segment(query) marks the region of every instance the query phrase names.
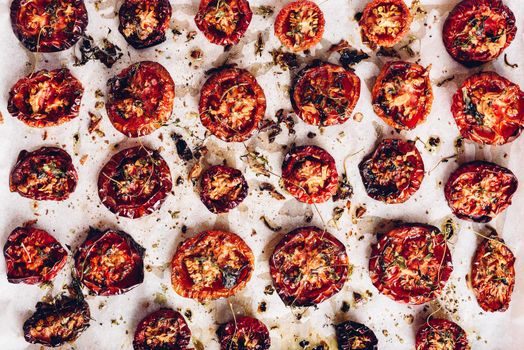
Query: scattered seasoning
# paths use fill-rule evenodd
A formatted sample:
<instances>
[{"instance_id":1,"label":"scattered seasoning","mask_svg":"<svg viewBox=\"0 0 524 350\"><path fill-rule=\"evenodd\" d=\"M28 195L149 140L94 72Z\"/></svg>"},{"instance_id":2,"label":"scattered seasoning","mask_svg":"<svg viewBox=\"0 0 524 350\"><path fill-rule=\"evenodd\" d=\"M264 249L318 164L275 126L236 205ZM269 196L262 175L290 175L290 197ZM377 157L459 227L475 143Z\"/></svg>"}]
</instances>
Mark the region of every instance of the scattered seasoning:
<instances>
[{"instance_id":1,"label":"scattered seasoning","mask_svg":"<svg viewBox=\"0 0 524 350\"><path fill-rule=\"evenodd\" d=\"M454 235L458 228L456 223L455 222L452 218L447 218L443 223L441 228L444 235L446 239L447 240L451 239Z\"/></svg>"},{"instance_id":2,"label":"scattered seasoning","mask_svg":"<svg viewBox=\"0 0 524 350\"><path fill-rule=\"evenodd\" d=\"M414 317L415 316L407 314L409 315L404 315L404 319L407 324L410 325L412 324L414 320Z\"/></svg>"},{"instance_id":3,"label":"scattered seasoning","mask_svg":"<svg viewBox=\"0 0 524 350\"><path fill-rule=\"evenodd\" d=\"M268 136L268 141L269 143L273 143L276 138L282 131L282 129L278 123L273 120L269 120L267 119L262 122L262 123L260 127L260 132L267 132Z\"/></svg>"},{"instance_id":4,"label":"scattered seasoning","mask_svg":"<svg viewBox=\"0 0 524 350\"><path fill-rule=\"evenodd\" d=\"M79 164L84 165L88 159L88 155L86 154L85 154L81 157L80 162L81 163Z\"/></svg>"},{"instance_id":5,"label":"scattered seasoning","mask_svg":"<svg viewBox=\"0 0 524 350\"><path fill-rule=\"evenodd\" d=\"M440 137L436 136L431 136L425 144L425 148L430 152L434 152L440 146L441 142L441 141Z\"/></svg>"},{"instance_id":6,"label":"scattered seasoning","mask_svg":"<svg viewBox=\"0 0 524 350\"><path fill-rule=\"evenodd\" d=\"M441 81L436 84L439 88L440 87L447 83L448 82L449 82L455 79L455 75L451 75L453 76L448 77Z\"/></svg>"},{"instance_id":7,"label":"scattered seasoning","mask_svg":"<svg viewBox=\"0 0 524 350\"><path fill-rule=\"evenodd\" d=\"M505 53L504 56L504 63L508 66L512 68L518 68L518 64L517 63L513 64L509 63L507 55L507 53Z\"/></svg>"},{"instance_id":8,"label":"scattered seasoning","mask_svg":"<svg viewBox=\"0 0 524 350\"><path fill-rule=\"evenodd\" d=\"M348 200L352 197L353 193L353 188L351 184L350 185L349 180L346 173L344 172L341 177L340 179L339 177L338 187L337 191L333 197L334 202L335 201L344 200Z\"/></svg>"},{"instance_id":9,"label":"scattered seasoning","mask_svg":"<svg viewBox=\"0 0 524 350\"><path fill-rule=\"evenodd\" d=\"M401 57L398 52L394 49L393 48L389 48L381 47L377 52L377 56L389 57L390 58L396 58L400 59Z\"/></svg>"},{"instance_id":10,"label":"scattered seasoning","mask_svg":"<svg viewBox=\"0 0 524 350\"><path fill-rule=\"evenodd\" d=\"M349 312L350 308L349 302L348 304L346 301L343 301L341 308L341 311L345 313Z\"/></svg>"},{"instance_id":11,"label":"scattered seasoning","mask_svg":"<svg viewBox=\"0 0 524 350\"><path fill-rule=\"evenodd\" d=\"M410 36L408 43L398 49L401 51L406 51L409 57L413 57L416 55L411 46L416 40L417 38L414 36Z\"/></svg>"},{"instance_id":12,"label":"scattered seasoning","mask_svg":"<svg viewBox=\"0 0 524 350\"><path fill-rule=\"evenodd\" d=\"M277 191L273 185L267 182L264 182L259 185L259 189L262 191L266 191L269 192L272 197L277 200L284 200L285 198L282 194Z\"/></svg>"},{"instance_id":13,"label":"scattered seasoning","mask_svg":"<svg viewBox=\"0 0 524 350\"><path fill-rule=\"evenodd\" d=\"M190 51L190 57L195 60L202 60L202 59L204 55L202 50L197 48Z\"/></svg>"},{"instance_id":14,"label":"scattered seasoning","mask_svg":"<svg viewBox=\"0 0 524 350\"><path fill-rule=\"evenodd\" d=\"M261 312L266 312L267 310L267 303L264 301L260 303L258 307L258 311Z\"/></svg>"},{"instance_id":15,"label":"scattered seasoning","mask_svg":"<svg viewBox=\"0 0 524 350\"><path fill-rule=\"evenodd\" d=\"M423 7L420 0L413 0L411 4L411 6L410 10L413 15L419 17L423 17L427 15L427 12Z\"/></svg>"},{"instance_id":16,"label":"scattered seasoning","mask_svg":"<svg viewBox=\"0 0 524 350\"><path fill-rule=\"evenodd\" d=\"M278 226L271 222L263 215L260 218L267 228L274 232L278 232L283 228L280 226Z\"/></svg>"},{"instance_id":17,"label":"scattered seasoning","mask_svg":"<svg viewBox=\"0 0 524 350\"><path fill-rule=\"evenodd\" d=\"M256 8L255 9L255 14L261 16L265 19L268 17L272 16L274 12L274 7L272 6L260 6Z\"/></svg>"},{"instance_id":18,"label":"scattered seasoning","mask_svg":"<svg viewBox=\"0 0 524 350\"><path fill-rule=\"evenodd\" d=\"M262 56L262 55L265 45L262 34L260 31L257 36L257 39L255 43L255 55Z\"/></svg>"},{"instance_id":19,"label":"scattered seasoning","mask_svg":"<svg viewBox=\"0 0 524 350\"><path fill-rule=\"evenodd\" d=\"M293 53L287 52L285 52L281 50L274 50L270 52L272 56L274 64L279 66L283 70L293 69L299 67L297 55Z\"/></svg>"},{"instance_id":20,"label":"scattered seasoning","mask_svg":"<svg viewBox=\"0 0 524 350\"><path fill-rule=\"evenodd\" d=\"M0 111L0 125L4 123L4 119L2 114Z\"/></svg>"},{"instance_id":21,"label":"scattered seasoning","mask_svg":"<svg viewBox=\"0 0 524 350\"><path fill-rule=\"evenodd\" d=\"M203 170L202 166L200 162L197 162L192 168L189 173L188 176L189 179L193 181L194 181L199 178Z\"/></svg>"},{"instance_id":22,"label":"scattered seasoning","mask_svg":"<svg viewBox=\"0 0 524 350\"><path fill-rule=\"evenodd\" d=\"M171 29L171 31L174 36L178 36L182 35L182 33L178 28L175 28Z\"/></svg>"},{"instance_id":23,"label":"scattered seasoning","mask_svg":"<svg viewBox=\"0 0 524 350\"><path fill-rule=\"evenodd\" d=\"M317 136L316 134L312 132L308 132L307 137L311 139L316 137Z\"/></svg>"},{"instance_id":24,"label":"scattered seasoning","mask_svg":"<svg viewBox=\"0 0 524 350\"><path fill-rule=\"evenodd\" d=\"M196 31L189 31L186 35L186 42L188 42L192 40L196 37L197 33Z\"/></svg>"},{"instance_id":25,"label":"scattered seasoning","mask_svg":"<svg viewBox=\"0 0 524 350\"><path fill-rule=\"evenodd\" d=\"M344 207L334 207L332 213L332 217L330 221L331 224L338 229L338 222L342 216L344 212Z\"/></svg>"},{"instance_id":26,"label":"scattered seasoning","mask_svg":"<svg viewBox=\"0 0 524 350\"><path fill-rule=\"evenodd\" d=\"M111 68L123 55L122 50L116 45L112 43L108 40L105 37L102 42L102 46L97 46L91 36L84 36L81 41L80 48L80 58L75 56L75 66L80 66L85 65L88 61L93 60L97 60L104 64L106 67Z\"/></svg>"},{"instance_id":27,"label":"scattered seasoning","mask_svg":"<svg viewBox=\"0 0 524 350\"><path fill-rule=\"evenodd\" d=\"M264 294L268 295L272 295L274 292L274 287L271 285L266 285L266 287L264 289Z\"/></svg>"},{"instance_id":28,"label":"scattered seasoning","mask_svg":"<svg viewBox=\"0 0 524 350\"><path fill-rule=\"evenodd\" d=\"M357 12L356 14L355 12L354 19L355 21L359 22L361 20L363 13L364 12Z\"/></svg>"},{"instance_id":29,"label":"scattered seasoning","mask_svg":"<svg viewBox=\"0 0 524 350\"><path fill-rule=\"evenodd\" d=\"M185 310L184 315L188 320L190 323L192 320L192 311L190 309L186 309L186 312Z\"/></svg>"},{"instance_id":30,"label":"scattered seasoning","mask_svg":"<svg viewBox=\"0 0 524 350\"><path fill-rule=\"evenodd\" d=\"M308 343L310 342L306 340L302 340L299 342L299 346L303 348L304 348L308 347L310 343Z\"/></svg>"},{"instance_id":31,"label":"scattered seasoning","mask_svg":"<svg viewBox=\"0 0 524 350\"><path fill-rule=\"evenodd\" d=\"M356 224L360 218L362 218L364 214L365 214L367 210L364 206L361 205L357 207L355 211L355 214L352 220L353 224Z\"/></svg>"},{"instance_id":32,"label":"scattered seasoning","mask_svg":"<svg viewBox=\"0 0 524 350\"><path fill-rule=\"evenodd\" d=\"M352 69L351 66L359 63L364 60L369 58L370 56L361 50L354 49L346 40L341 40L338 44L332 45L329 50L329 52L338 52L340 55L339 59L339 63L346 69Z\"/></svg>"},{"instance_id":33,"label":"scattered seasoning","mask_svg":"<svg viewBox=\"0 0 524 350\"><path fill-rule=\"evenodd\" d=\"M357 122L361 122L363 120L364 116L361 112L358 112L354 114L353 119Z\"/></svg>"},{"instance_id":34,"label":"scattered seasoning","mask_svg":"<svg viewBox=\"0 0 524 350\"><path fill-rule=\"evenodd\" d=\"M176 133L172 133L171 136L172 139L175 143L178 156L183 160L187 162L193 159L193 153L189 147L188 147L187 143L180 134Z\"/></svg>"},{"instance_id":35,"label":"scattered seasoning","mask_svg":"<svg viewBox=\"0 0 524 350\"><path fill-rule=\"evenodd\" d=\"M248 150L248 152L240 157L243 161L247 162L249 167L257 176L262 175L268 177L270 176L270 172L268 168L269 167L268 163L268 159L257 151Z\"/></svg>"}]
</instances>

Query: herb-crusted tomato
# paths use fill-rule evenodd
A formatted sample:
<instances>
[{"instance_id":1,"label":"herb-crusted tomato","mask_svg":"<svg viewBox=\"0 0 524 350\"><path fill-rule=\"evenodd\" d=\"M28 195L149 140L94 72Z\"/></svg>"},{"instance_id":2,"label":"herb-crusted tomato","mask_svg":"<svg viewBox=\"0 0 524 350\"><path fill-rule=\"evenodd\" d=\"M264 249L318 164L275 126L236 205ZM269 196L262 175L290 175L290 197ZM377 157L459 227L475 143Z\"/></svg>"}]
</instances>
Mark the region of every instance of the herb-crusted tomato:
<instances>
[{"instance_id":1,"label":"herb-crusted tomato","mask_svg":"<svg viewBox=\"0 0 524 350\"><path fill-rule=\"evenodd\" d=\"M485 63L496 59L512 41L516 34L517 29L515 23L515 17L512 11L500 0L463 0L455 6L448 16L444 24L443 31L443 39L445 47L454 60L467 66L473 66Z\"/></svg>"},{"instance_id":2,"label":"herb-crusted tomato","mask_svg":"<svg viewBox=\"0 0 524 350\"><path fill-rule=\"evenodd\" d=\"M199 106L200 119L202 123L213 135L226 142L241 142L246 140L257 130L266 110L266 101L265 94L253 75L246 70L234 68L224 68L215 73L206 81L201 90Z\"/></svg>"},{"instance_id":3,"label":"herb-crusted tomato","mask_svg":"<svg viewBox=\"0 0 524 350\"><path fill-rule=\"evenodd\" d=\"M310 204L313 203L322 203L326 201L336 193L338 186L338 174L334 159L328 152L321 148L312 145L302 146L292 148L285 157L282 166L282 183L284 188L299 201Z\"/></svg>"},{"instance_id":4,"label":"herb-crusted tomato","mask_svg":"<svg viewBox=\"0 0 524 350\"><path fill-rule=\"evenodd\" d=\"M159 209L172 188L172 180L169 167L158 151L141 146L123 150L113 156L100 172L98 180L98 193L103 204L112 212L120 216L132 218L137 218L150 214Z\"/></svg>"},{"instance_id":5,"label":"herb-crusted tomato","mask_svg":"<svg viewBox=\"0 0 524 350\"><path fill-rule=\"evenodd\" d=\"M65 50L74 45L84 33L88 23L88 14L83 0L13 0L11 7L11 22L14 33L24 46L29 50L35 52L55 52Z\"/></svg>"},{"instance_id":6,"label":"herb-crusted tomato","mask_svg":"<svg viewBox=\"0 0 524 350\"><path fill-rule=\"evenodd\" d=\"M106 104L107 113L114 127L123 134L129 137L136 137L148 135L166 123L171 116L175 94L175 88L174 83L168 71L159 63L148 61L141 61L130 66L108 81L108 100Z\"/></svg>"},{"instance_id":7,"label":"herb-crusted tomato","mask_svg":"<svg viewBox=\"0 0 524 350\"><path fill-rule=\"evenodd\" d=\"M420 224L403 224L391 230L378 239L377 243L373 245L369 262L369 270L371 279L378 291L396 301L414 305L423 304L436 298L441 292L450 276L453 269L450 251L444 236L436 227Z\"/></svg>"},{"instance_id":8,"label":"herb-crusted tomato","mask_svg":"<svg viewBox=\"0 0 524 350\"><path fill-rule=\"evenodd\" d=\"M297 52L306 50L318 44L322 38L324 31L325 21L323 13L317 4L312 1L306 0L297 0L289 3L282 8L275 19L274 30L275 34L282 44L292 51Z\"/></svg>"},{"instance_id":9,"label":"herb-crusted tomato","mask_svg":"<svg viewBox=\"0 0 524 350\"><path fill-rule=\"evenodd\" d=\"M329 233L316 227L297 228L285 235L275 248L270 258L270 273L272 277L274 286L283 302L289 306L310 306L318 304L333 296L341 290L348 277L349 269L348 257L343 243Z\"/></svg>"},{"instance_id":10,"label":"herb-crusted tomato","mask_svg":"<svg viewBox=\"0 0 524 350\"><path fill-rule=\"evenodd\" d=\"M207 39L212 43L219 45L233 45L238 43L247 30L252 18L252 13L248 0L201 0L198 11L195 17L195 22L197 26L204 34Z\"/></svg>"},{"instance_id":11,"label":"herb-crusted tomato","mask_svg":"<svg viewBox=\"0 0 524 350\"><path fill-rule=\"evenodd\" d=\"M206 170L201 177L201 188L200 197L205 206L214 214L225 213L239 205L245 198L248 192L248 185L241 171L237 169L225 166L215 165Z\"/></svg>"},{"instance_id":12,"label":"herb-crusted tomato","mask_svg":"<svg viewBox=\"0 0 524 350\"><path fill-rule=\"evenodd\" d=\"M190 342L191 336L191 332L184 318L179 312L166 308L162 308L150 314L140 321L135 332L133 346L133 350L185 350Z\"/></svg>"},{"instance_id":13,"label":"herb-crusted tomato","mask_svg":"<svg viewBox=\"0 0 524 350\"><path fill-rule=\"evenodd\" d=\"M363 160L359 165L360 173L367 193L371 198L388 203L402 203L406 201L420 188L424 175L424 164L421 156L413 141L405 141L394 139L384 139L378 146L375 151Z\"/></svg>"},{"instance_id":14,"label":"herb-crusted tomato","mask_svg":"<svg viewBox=\"0 0 524 350\"><path fill-rule=\"evenodd\" d=\"M424 121L430 112L433 101L433 95L429 73L430 67L425 68L417 64L403 61L395 61L386 63L378 76L372 91L372 102L375 113L389 125L396 129L411 130Z\"/></svg>"},{"instance_id":15,"label":"herb-crusted tomato","mask_svg":"<svg viewBox=\"0 0 524 350\"><path fill-rule=\"evenodd\" d=\"M336 325L335 327L337 336L338 348L340 350L378 350L378 341L373 331L366 326L356 322L348 321Z\"/></svg>"},{"instance_id":16,"label":"herb-crusted tomato","mask_svg":"<svg viewBox=\"0 0 524 350\"><path fill-rule=\"evenodd\" d=\"M67 252L55 238L45 231L29 227L18 227L10 234L4 247L4 255L6 262L7 278L10 283L17 283L36 284L51 281L65 265L67 258Z\"/></svg>"},{"instance_id":17,"label":"herb-crusted tomato","mask_svg":"<svg viewBox=\"0 0 524 350\"><path fill-rule=\"evenodd\" d=\"M510 170L492 163L480 161L474 161L462 165L452 173L445 186L445 196L449 206L457 217L467 220L478 222L489 222L496 216L507 208L511 203L512 197L518 186L518 180Z\"/></svg>"},{"instance_id":18,"label":"herb-crusted tomato","mask_svg":"<svg viewBox=\"0 0 524 350\"><path fill-rule=\"evenodd\" d=\"M510 142L520 135L524 126L524 93L519 86L494 72L482 72L473 75L466 80L453 96L451 110L460 132L463 137L472 141L483 144L500 145Z\"/></svg>"},{"instance_id":19,"label":"herb-crusted tomato","mask_svg":"<svg viewBox=\"0 0 524 350\"><path fill-rule=\"evenodd\" d=\"M76 188L78 177L71 158L67 152L61 149L53 147L43 147L32 152L25 151L21 151L10 176L10 188L11 192L18 192L21 196L37 200L48 200L61 201L67 199Z\"/></svg>"},{"instance_id":20,"label":"herb-crusted tomato","mask_svg":"<svg viewBox=\"0 0 524 350\"><path fill-rule=\"evenodd\" d=\"M232 296L245 287L251 276L254 269L254 256L248 245L236 234L224 231L213 230L215 231L205 231L187 240L179 246L172 260L172 274L171 279L173 287L176 293L184 297L204 301Z\"/></svg>"},{"instance_id":21,"label":"herb-crusted tomato","mask_svg":"<svg viewBox=\"0 0 524 350\"><path fill-rule=\"evenodd\" d=\"M256 318L245 316L241 316L229 322L221 325L220 326L217 331L221 350L268 350L270 347L270 335L266 325Z\"/></svg>"},{"instance_id":22,"label":"herb-crusted tomato","mask_svg":"<svg viewBox=\"0 0 524 350\"><path fill-rule=\"evenodd\" d=\"M416 335L416 350L471 350L465 331L460 326L453 322L445 319L431 318L428 322L423 325L418 331Z\"/></svg>"},{"instance_id":23,"label":"herb-crusted tomato","mask_svg":"<svg viewBox=\"0 0 524 350\"><path fill-rule=\"evenodd\" d=\"M125 293L143 282L144 274L144 267L143 262L144 248L134 241L132 237L124 232L112 230L101 231L91 228L86 239L78 249L74 256L76 276L87 288L97 295L101 295L106 296Z\"/></svg>"}]
</instances>

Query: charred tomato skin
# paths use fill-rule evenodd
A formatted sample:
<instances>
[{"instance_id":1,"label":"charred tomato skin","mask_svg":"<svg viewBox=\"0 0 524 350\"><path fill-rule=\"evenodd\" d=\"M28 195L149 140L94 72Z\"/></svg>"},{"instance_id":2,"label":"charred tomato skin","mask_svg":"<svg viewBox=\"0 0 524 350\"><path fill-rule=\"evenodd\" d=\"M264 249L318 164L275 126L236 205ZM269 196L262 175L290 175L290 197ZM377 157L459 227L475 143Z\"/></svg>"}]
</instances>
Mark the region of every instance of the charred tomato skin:
<instances>
[{"instance_id":1,"label":"charred tomato skin","mask_svg":"<svg viewBox=\"0 0 524 350\"><path fill-rule=\"evenodd\" d=\"M130 66L123 70L119 74L108 81L108 97L106 108L110 121L117 130L128 137L138 137L148 135L159 128L169 120L172 112L175 94L175 85L169 72L161 64L150 61L141 61Z\"/></svg>"},{"instance_id":2,"label":"charred tomato skin","mask_svg":"<svg viewBox=\"0 0 524 350\"><path fill-rule=\"evenodd\" d=\"M220 326L217 331L221 350L268 350L271 344L269 332L265 324L256 318L245 316L239 316L234 320L221 325Z\"/></svg>"},{"instance_id":3,"label":"charred tomato skin","mask_svg":"<svg viewBox=\"0 0 524 350\"><path fill-rule=\"evenodd\" d=\"M338 350L378 350L378 340L372 330L363 324L351 321L347 321L342 323L335 325L338 345Z\"/></svg>"},{"instance_id":4,"label":"charred tomato skin","mask_svg":"<svg viewBox=\"0 0 524 350\"><path fill-rule=\"evenodd\" d=\"M266 110L266 100L264 92L253 75L246 70L237 68L223 68L216 72L204 83L200 94L199 109L200 119L203 126L207 129L215 136L223 141L230 142L241 142L245 141L257 130ZM241 114L242 119L238 125L234 124L235 120L232 120L231 112Z\"/></svg>"},{"instance_id":5,"label":"charred tomato skin","mask_svg":"<svg viewBox=\"0 0 524 350\"><path fill-rule=\"evenodd\" d=\"M416 350L432 350L443 343L438 341L443 338L447 339L453 344L452 347L446 347L446 349L461 350L471 350L465 331L457 324L449 320L437 318L432 318L421 327L420 327L416 335Z\"/></svg>"},{"instance_id":6,"label":"charred tomato skin","mask_svg":"<svg viewBox=\"0 0 524 350\"><path fill-rule=\"evenodd\" d=\"M198 28L211 43L224 46L237 44L244 35L247 30L252 19L252 13L248 0L231 0L227 2L226 9L221 9L219 5L225 5L218 0L201 0L198 11L195 17L195 22ZM229 11L221 15L224 16L217 20L219 11ZM219 23L222 18L226 16L231 17L223 23ZM210 23L211 19L216 21L216 23Z\"/></svg>"},{"instance_id":7,"label":"charred tomato skin","mask_svg":"<svg viewBox=\"0 0 524 350\"><path fill-rule=\"evenodd\" d=\"M203 301L230 297L245 287L252 275L254 268L254 256L251 249L242 238L235 234L227 231L212 230L202 232L196 236L188 239L179 246L173 257L171 264L172 270L171 281L175 292L183 297Z\"/></svg>"},{"instance_id":8,"label":"charred tomato skin","mask_svg":"<svg viewBox=\"0 0 524 350\"><path fill-rule=\"evenodd\" d=\"M59 125L75 118L79 116L80 105L84 90L81 82L76 79L67 68L63 68L50 71L42 70L31 74L23 78L16 82L9 92L8 109L9 113L31 127L39 128ZM39 97L42 92L46 93L44 97Z\"/></svg>"},{"instance_id":9,"label":"charred tomato skin","mask_svg":"<svg viewBox=\"0 0 524 350\"><path fill-rule=\"evenodd\" d=\"M225 213L239 205L247 196L249 187L241 171L237 169L220 165L215 165L206 170L202 175L201 180L201 186L200 197L205 206L213 213L217 214L221 213ZM220 192L220 186L224 186L226 191L223 193Z\"/></svg>"},{"instance_id":10,"label":"charred tomato skin","mask_svg":"<svg viewBox=\"0 0 524 350\"><path fill-rule=\"evenodd\" d=\"M369 262L369 271L372 282L379 292L398 302L413 305L419 305L435 299L441 292L450 276L453 269L451 253L444 236L436 227L423 224L402 224L379 237L376 244L372 245L371 256Z\"/></svg>"},{"instance_id":11,"label":"charred tomato skin","mask_svg":"<svg viewBox=\"0 0 524 350\"><path fill-rule=\"evenodd\" d=\"M422 157L416 147L414 142L394 139L383 139L373 153L368 156L359 164L359 168L363 183L367 193L372 198L390 204L402 203L408 200L413 194L419 190L424 177L424 165Z\"/></svg>"},{"instance_id":12,"label":"charred tomato skin","mask_svg":"<svg viewBox=\"0 0 524 350\"><path fill-rule=\"evenodd\" d=\"M138 146L123 150L112 156L100 171L98 182L98 193L102 202L109 210L117 215L134 219L147 215L159 210L172 187L172 180L169 167L158 151L149 149L143 146ZM138 177L134 176L136 184L126 179L125 175L140 167L143 169L148 168L142 174L137 169Z\"/></svg>"},{"instance_id":13,"label":"charred tomato skin","mask_svg":"<svg viewBox=\"0 0 524 350\"><path fill-rule=\"evenodd\" d=\"M84 33L88 23L88 14L83 0L12 0L10 13L12 28L15 34L22 44L29 50L33 52L56 52L68 49L74 45ZM66 10L73 11L69 16L65 14Z\"/></svg>"},{"instance_id":14,"label":"charred tomato skin","mask_svg":"<svg viewBox=\"0 0 524 350\"><path fill-rule=\"evenodd\" d=\"M443 41L447 51L454 60L466 66L477 66L496 59L511 43L515 37L517 31L515 17L510 8L505 5L501 0L463 0L457 4L447 17L443 27ZM487 44L497 44L496 47L491 47ZM474 47L472 44L472 40L477 43ZM479 47L476 45L484 45Z\"/></svg>"},{"instance_id":15,"label":"charred tomato skin","mask_svg":"<svg viewBox=\"0 0 524 350\"><path fill-rule=\"evenodd\" d=\"M340 66L329 63L318 63L318 64L307 67L301 71L298 75L291 92L291 102L296 115L309 125L326 126L341 124L347 121L356 105L360 96L361 83L359 77L354 73Z\"/></svg>"},{"instance_id":16,"label":"charred tomato skin","mask_svg":"<svg viewBox=\"0 0 524 350\"><path fill-rule=\"evenodd\" d=\"M133 346L133 350L185 350L189 344L191 339L191 332L183 316L177 311L167 308L163 308L151 313L141 320L136 329L134 337ZM154 342L156 336L161 337L169 337L169 342L165 341Z\"/></svg>"},{"instance_id":17,"label":"charred tomato skin","mask_svg":"<svg viewBox=\"0 0 524 350\"><path fill-rule=\"evenodd\" d=\"M10 283L16 283L37 284L51 281L65 265L67 258L67 252L57 240L46 231L30 227L17 227L8 237L4 249L4 255L6 263L7 278Z\"/></svg>"},{"instance_id":18,"label":"charred tomato skin","mask_svg":"<svg viewBox=\"0 0 524 350\"><path fill-rule=\"evenodd\" d=\"M284 236L276 246L269 260L270 271L275 289L284 303L289 306L311 306L321 303L339 292L348 278L349 270L349 263L344 244L328 232L317 227L310 226L295 229ZM309 278L317 275L319 282L318 287L311 283L301 284L305 280L301 277ZM310 263L317 263L317 270L325 272L323 277L316 273L311 273ZM295 279L299 278L298 285ZM321 276L323 281L319 280Z\"/></svg>"},{"instance_id":19,"label":"charred tomato skin","mask_svg":"<svg viewBox=\"0 0 524 350\"><path fill-rule=\"evenodd\" d=\"M24 150L20 152L17 161L10 175L10 192L18 192L21 196L35 200L46 200L61 201L67 199L76 188L78 177L77 172L68 153L60 148L52 147L42 147L40 149L30 152ZM45 188L51 186L48 192L43 190L39 183L40 180L48 180L46 184L44 181Z\"/></svg>"},{"instance_id":20,"label":"charred tomato skin","mask_svg":"<svg viewBox=\"0 0 524 350\"><path fill-rule=\"evenodd\" d=\"M444 189L446 200L454 215L461 219L483 223L489 222L496 216L505 210L511 204L512 198L518 187L518 181L515 175L508 169L492 163L483 161L473 161L462 165L453 172L449 178ZM488 194L487 203L481 203L474 193ZM486 188L485 182L489 181L488 185L494 188Z\"/></svg>"},{"instance_id":21,"label":"charred tomato skin","mask_svg":"<svg viewBox=\"0 0 524 350\"><path fill-rule=\"evenodd\" d=\"M519 86L494 72L480 72L469 77L462 85L453 96L451 110L460 133L465 138L481 144L502 145L512 141L520 135L524 126L524 93Z\"/></svg>"}]
</instances>

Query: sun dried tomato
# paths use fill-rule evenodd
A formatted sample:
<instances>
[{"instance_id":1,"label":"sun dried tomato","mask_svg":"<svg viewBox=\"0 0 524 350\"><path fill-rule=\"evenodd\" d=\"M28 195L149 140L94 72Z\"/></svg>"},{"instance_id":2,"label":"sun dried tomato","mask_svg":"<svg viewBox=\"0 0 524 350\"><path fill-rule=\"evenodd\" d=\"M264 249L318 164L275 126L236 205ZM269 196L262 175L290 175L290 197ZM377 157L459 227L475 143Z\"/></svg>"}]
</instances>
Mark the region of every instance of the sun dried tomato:
<instances>
[{"instance_id":1,"label":"sun dried tomato","mask_svg":"<svg viewBox=\"0 0 524 350\"><path fill-rule=\"evenodd\" d=\"M248 185L241 171L237 169L225 166L215 165L206 170L201 177L201 184L200 197L205 206L214 214L225 213L239 205L246 197L248 192Z\"/></svg>"}]
</instances>

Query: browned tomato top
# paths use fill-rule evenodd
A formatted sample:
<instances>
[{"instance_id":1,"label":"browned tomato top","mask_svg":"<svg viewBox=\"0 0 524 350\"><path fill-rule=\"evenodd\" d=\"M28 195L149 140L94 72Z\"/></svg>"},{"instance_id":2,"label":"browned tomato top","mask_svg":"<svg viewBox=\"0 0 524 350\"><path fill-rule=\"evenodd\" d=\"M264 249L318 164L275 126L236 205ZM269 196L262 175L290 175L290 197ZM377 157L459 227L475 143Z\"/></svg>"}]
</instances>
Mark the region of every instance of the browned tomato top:
<instances>
[{"instance_id":1,"label":"browned tomato top","mask_svg":"<svg viewBox=\"0 0 524 350\"><path fill-rule=\"evenodd\" d=\"M55 52L65 50L74 45L84 33L88 23L88 14L83 0L14 0L11 4L11 22L14 33L27 49L34 52Z\"/></svg>"},{"instance_id":2,"label":"browned tomato top","mask_svg":"<svg viewBox=\"0 0 524 350\"><path fill-rule=\"evenodd\" d=\"M466 80L453 96L451 111L461 134L465 138L483 144L500 145L510 142L520 135L524 126L524 93L519 86L494 72L482 72L473 75Z\"/></svg>"},{"instance_id":3,"label":"browned tomato top","mask_svg":"<svg viewBox=\"0 0 524 350\"><path fill-rule=\"evenodd\" d=\"M423 325L418 331L416 335L416 350L471 350L465 331L460 326L453 322L445 319L431 318L428 322Z\"/></svg>"},{"instance_id":4,"label":"browned tomato top","mask_svg":"<svg viewBox=\"0 0 524 350\"><path fill-rule=\"evenodd\" d=\"M186 240L177 250L172 260L172 274L171 278L173 287L176 293L184 297L204 301L232 296L245 287L251 276L254 269L254 256L248 245L236 234L224 231L205 231L192 238Z\"/></svg>"},{"instance_id":5,"label":"browned tomato top","mask_svg":"<svg viewBox=\"0 0 524 350\"><path fill-rule=\"evenodd\" d=\"M379 238L377 243L373 245L369 265L369 269L371 280L379 292L398 302L416 305L425 303L434 299L440 294L450 276L453 269L451 255L444 236L436 227L420 224L405 224L391 230Z\"/></svg>"},{"instance_id":6,"label":"browned tomato top","mask_svg":"<svg viewBox=\"0 0 524 350\"><path fill-rule=\"evenodd\" d=\"M291 100L295 113L308 124L322 126L326 126L340 124L344 123L350 116L360 96L360 79L352 72L347 70L340 66L328 63L319 63L319 64L308 67L299 73L294 85L291 95Z\"/></svg>"},{"instance_id":7,"label":"browned tomato top","mask_svg":"<svg viewBox=\"0 0 524 350\"><path fill-rule=\"evenodd\" d=\"M394 61L385 64L376 80L372 93L372 102L375 113L389 125L394 128L408 130L413 129L418 125L423 122L430 113L433 101L433 95L429 73L430 67L425 68L417 64L403 61Z\"/></svg>"},{"instance_id":8,"label":"browned tomato top","mask_svg":"<svg viewBox=\"0 0 524 350\"><path fill-rule=\"evenodd\" d=\"M445 186L445 194L448 204L456 216L462 219L479 222L489 222L496 216L507 208L511 203L512 197L518 186L518 180L510 170L492 163L480 161L474 161L462 165L452 173Z\"/></svg>"},{"instance_id":9,"label":"browned tomato top","mask_svg":"<svg viewBox=\"0 0 524 350\"><path fill-rule=\"evenodd\" d=\"M162 308L150 314L140 321L135 332L133 346L133 350L185 350L189 344L191 339L191 332L184 318L179 312L166 308Z\"/></svg>"},{"instance_id":10,"label":"browned tomato top","mask_svg":"<svg viewBox=\"0 0 524 350\"><path fill-rule=\"evenodd\" d=\"M245 316L240 316L229 322L221 325L220 326L217 331L221 350L268 350L271 344L269 332L265 324L256 318Z\"/></svg>"},{"instance_id":11,"label":"browned tomato top","mask_svg":"<svg viewBox=\"0 0 524 350\"><path fill-rule=\"evenodd\" d=\"M205 83L201 90L199 106L200 119L202 123L213 135L226 142L241 142L246 140L257 130L266 110L266 101L265 94L253 75L246 70L234 68L224 68L211 76Z\"/></svg>"},{"instance_id":12,"label":"browned tomato top","mask_svg":"<svg viewBox=\"0 0 524 350\"><path fill-rule=\"evenodd\" d=\"M116 129L128 137L136 137L148 135L166 123L171 116L175 94L175 88L174 83L168 71L159 63L148 61L143 61L130 66L108 81L109 90L106 108L109 118Z\"/></svg>"},{"instance_id":13,"label":"browned tomato top","mask_svg":"<svg viewBox=\"0 0 524 350\"><path fill-rule=\"evenodd\" d=\"M348 321L335 325L338 347L339 350L378 350L378 341L373 331L365 325L356 322Z\"/></svg>"},{"instance_id":14,"label":"browned tomato top","mask_svg":"<svg viewBox=\"0 0 524 350\"><path fill-rule=\"evenodd\" d=\"M274 286L284 303L289 306L311 306L322 302L339 292L348 278L349 266L348 257L343 243L326 231L313 226L299 228L287 233L276 246L274 251L270 258L270 273L272 277Z\"/></svg>"},{"instance_id":15,"label":"browned tomato top","mask_svg":"<svg viewBox=\"0 0 524 350\"><path fill-rule=\"evenodd\" d=\"M202 201L209 210L215 214L227 212L240 204L246 198L248 191L248 185L241 171L237 169L225 166L215 165L206 170L201 177L201 188L200 197Z\"/></svg>"}]
</instances>

